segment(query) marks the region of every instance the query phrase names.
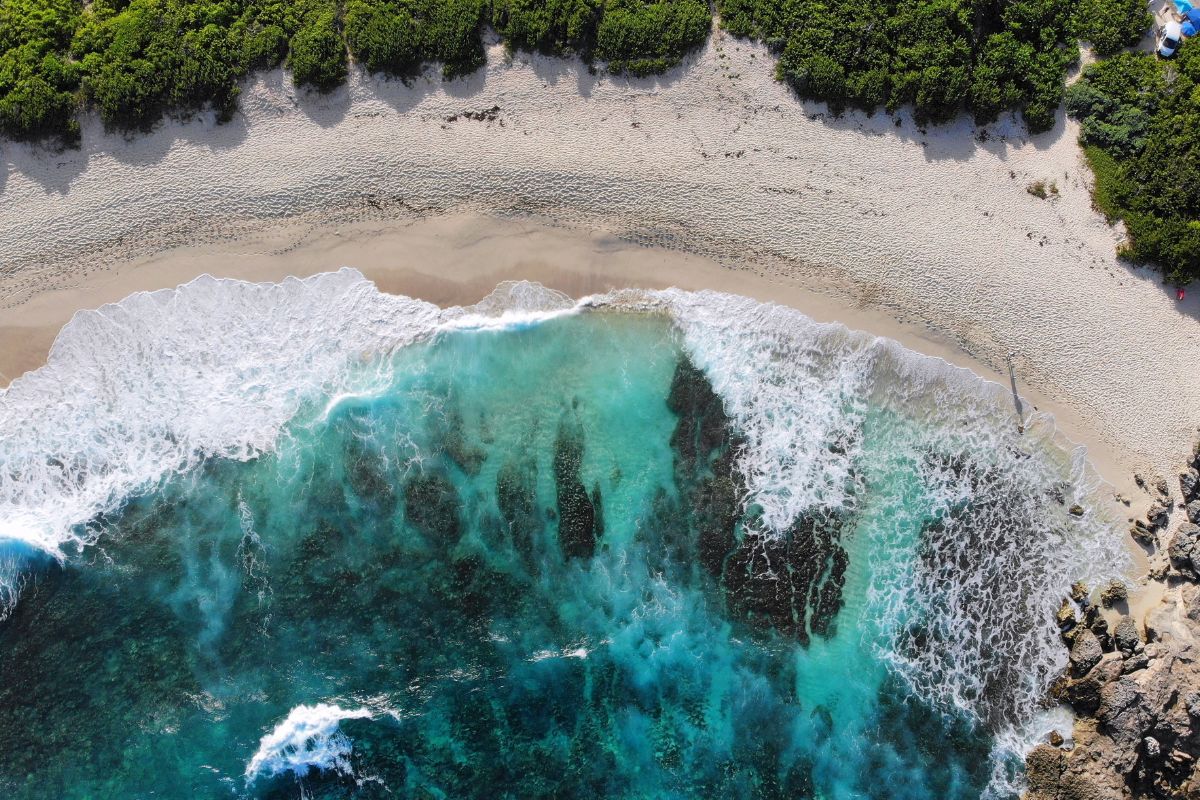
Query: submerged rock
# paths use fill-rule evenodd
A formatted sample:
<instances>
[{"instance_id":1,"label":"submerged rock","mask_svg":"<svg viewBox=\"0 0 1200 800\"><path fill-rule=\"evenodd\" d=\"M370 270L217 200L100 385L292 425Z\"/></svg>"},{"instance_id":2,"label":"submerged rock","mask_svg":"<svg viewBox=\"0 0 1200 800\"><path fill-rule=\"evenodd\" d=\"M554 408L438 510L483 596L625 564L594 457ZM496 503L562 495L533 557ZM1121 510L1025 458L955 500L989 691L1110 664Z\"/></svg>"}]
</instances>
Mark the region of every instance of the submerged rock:
<instances>
[{"instance_id":1,"label":"submerged rock","mask_svg":"<svg viewBox=\"0 0 1200 800\"><path fill-rule=\"evenodd\" d=\"M447 546L457 542L461 534L461 522L459 514L460 502L457 491L448 477L439 471L416 475L405 484L405 514L408 521L436 545Z\"/></svg>"},{"instance_id":2,"label":"submerged rock","mask_svg":"<svg viewBox=\"0 0 1200 800\"><path fill-rule=\"evenodd\" d=\"M684 357L677 363L667 401L668 408L679 418L671 439L671 446L675 456L674 469L676 482L684 503L684 514L697 539L698 557L705 570L713 577L720 577L727 557L734 550L736 529L741 515L745 485L735 460L736 452L742 443L723 405L704 373Z\"/></svg>"},{"instance_id":3,"label":"submerged rock","mask_svg":"<svg viewBox=\"0 0 1200 800\"><path fill-rule=\"evenodd\" d=\"M576 419L565 416L559 427L555 443L554 468L557 502L558 529L559 543L565 558L589 558L594 555L597 537L596 522L596 511L580 476L584 447L583 431Z\"/></svg>"},{"instance_id":4,"label":"submerged rock","mask_svg":"<svg viewBox=\"0 0 1200 800\"><path fill-rule=\"evenodd\" d=\"M731 606L753 623L772 627L806 645L813 635L828 636L834 632L833 621L841 606L848 556L839 543L840 527L838 515L829 511L819 511L800 518L784 536L765 533L746 533L729 559L724 572L724 584Z\"/></svg>"}]
</instances>

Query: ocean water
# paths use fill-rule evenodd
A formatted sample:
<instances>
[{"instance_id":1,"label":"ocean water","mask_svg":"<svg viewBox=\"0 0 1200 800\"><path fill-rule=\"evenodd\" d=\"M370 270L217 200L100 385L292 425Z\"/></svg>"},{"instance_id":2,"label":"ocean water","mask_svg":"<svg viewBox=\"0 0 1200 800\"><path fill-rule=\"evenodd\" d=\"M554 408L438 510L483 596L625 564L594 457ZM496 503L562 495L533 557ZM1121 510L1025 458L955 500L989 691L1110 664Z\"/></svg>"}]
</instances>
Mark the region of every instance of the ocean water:
<instances>
[{"instance_id":1,"label":"ocean water","mask_svg":"<svg viewBox=\"0 0 1200 800\"><path fill-rule=\"evenodd\" d=\"M1071 580L1096 580L1122 568L1121 542L1096 502L1099 486L1079 450L1064 445L1043 415L1018 434L1006 390L900 346L745 299L710 293L622 292L577 303L533 285L507 284L475 308L450 310L382 294L353 270L261 286L207 279L77 316L58 339L48 365L0 393L0 742L0 795L19 798L748 797L913 799L1012 797L1019 788L1021 748L1070 718L1045 704L1045 688L1064 661L1052 617Z\"/></svg>"}]
</instances>

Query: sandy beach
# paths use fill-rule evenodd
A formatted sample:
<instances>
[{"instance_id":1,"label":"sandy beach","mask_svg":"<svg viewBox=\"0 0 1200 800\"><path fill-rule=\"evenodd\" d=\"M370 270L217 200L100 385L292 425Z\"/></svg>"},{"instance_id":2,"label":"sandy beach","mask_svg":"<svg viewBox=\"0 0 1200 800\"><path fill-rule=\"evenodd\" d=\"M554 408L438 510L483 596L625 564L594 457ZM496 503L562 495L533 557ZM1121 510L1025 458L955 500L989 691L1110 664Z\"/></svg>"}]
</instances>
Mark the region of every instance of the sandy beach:
<instances>
[{"instance_id":1,"label":"sandy beach","mask_svg":"<svg viewBox=\"0 0 1200 800\"><path fill-rule=\"evenodd\" d=\"M1092 211L1074 125L1062 119L1051 132L1030 139L1013 119L977 132L967 121L924 131L906 117L828 116L822 106L801 103L772 79L766 50L721 35L676 71L657 79L631 80L590 73L582 63L505 53L493 44L485 70L449 84L432 77L408 85L357 76L348 87L323 97L298 94L281 72L270 73L246 89L238 118L221 127L207 117L165 123L149 135L127 140L88 120L81 150L57 154L6 144L0 174L0 370L7 381L42 362L56 331L74 310L116 300L132 291L173 286L202 273L264 281L354 265L387 290L444 303L474 302L502 279L534 279L575 296L618 286L714 288L794 305L812 316L885 335L1002 381L1006 353L1014 352L1022 391L1036 405L1053 410L1066 436L1085 445L1104 478L1122 488L1134 469L1169 475L1196 432L1193 411L1200 403L1200 373L1185 368L1200 347L1200 297L1178 304L1152 271L1132 269L1114 258L1120 235ZM1025 189L1035 179L1054 183L1059 192L1041 200Z\"/></svg>"}]
</instances>

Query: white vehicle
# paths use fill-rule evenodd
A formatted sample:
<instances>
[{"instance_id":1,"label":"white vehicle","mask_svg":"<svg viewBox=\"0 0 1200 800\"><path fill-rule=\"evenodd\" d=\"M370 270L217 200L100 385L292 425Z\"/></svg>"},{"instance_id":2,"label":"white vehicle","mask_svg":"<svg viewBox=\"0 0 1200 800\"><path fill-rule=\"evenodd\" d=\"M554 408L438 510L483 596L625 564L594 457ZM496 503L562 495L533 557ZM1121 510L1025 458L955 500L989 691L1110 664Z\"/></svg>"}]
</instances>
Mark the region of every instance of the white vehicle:
<instances>
[{"instance_id":1,"label":"white vehicle","mask_svg":"<svg viewBox=\"0 0 1200 800\"><path fill-rule=\"evenodd\" d=\"M1157 47L1157 52L1159 56L1166 58L1172 57L1177 51L1182 41L1182 26L1180 22L1175 20L1171 20L1164 25L1161 32Z\"/></svg>"}]
</instances>

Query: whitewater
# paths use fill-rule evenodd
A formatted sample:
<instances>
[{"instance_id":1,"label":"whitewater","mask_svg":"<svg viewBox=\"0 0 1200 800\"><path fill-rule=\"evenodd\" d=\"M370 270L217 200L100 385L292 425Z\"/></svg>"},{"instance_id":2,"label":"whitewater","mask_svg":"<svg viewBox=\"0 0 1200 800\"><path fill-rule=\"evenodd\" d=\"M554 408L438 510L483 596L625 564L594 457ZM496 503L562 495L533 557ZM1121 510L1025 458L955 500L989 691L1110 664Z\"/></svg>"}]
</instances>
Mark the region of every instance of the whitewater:
<instances>
[{"instance_id":1,"label":"whitewater","mask_svg":"<svg viewBox=\"0 0 1200 800\"><path fill-rule=\"evenodd\" d=\"M75 315L56 340L46 365L0 391L0 595L10 625L47 575L119 565L136 548L128 531L237 482L234 509L164 526L178 531L231 519L204 554L182 543L187 580L163 601L185 628L199 607L201 686L232 667L218 645L253 601L261 634L282 641L299 630L277 625L283 554L313 547L286 539L281 500L245 499L272 480L294 493L314 486L330 430L355 454L343 479L355 524L391 518L425 533L426 544L400 548L416 564L480 563L546 597L580 592L533 647L497 619L541 619L518 601L497 612L484 638L521 663L568 671L606 657L627 666L650 641L656 656L638 664L634 686L656 686L700 656L739 665L726 673L770 699L757 711L789 731L777 754L737 757L759 764L809 763L804 780L789 773L780 786L826 785L830 797L867 796L822 759L838 751L809 720L831 718L872 741L881 722L851 722L880 697L914 697L932 716L904 731L950 730L983 748L987 776L947 778L950 791L1006 797L1020 785L1019 750L1065 720L1043 698L1065 660L1053 614L1074 581L1096 582L1122 572L1127 557L1084 452L1058 436L1052 417L1034 412L1018 434L1009 391L960 368L835 324L817 324L794 310L715 292L623 291L575 300L528 283L504 284L475 307L447 308L383 293L353 269L259 285L207 277ZM312 774L335 773L364 793L398 778L381 767L382 737L440 730L463 747L479 744L433 712L397 711L397 697L364 696L343 686L343 694L303 697L265 726L238 718L234 699L206 687L199 703L215 727L258 737L222 785L253 796L272 780L306 781ZM711 494L723 460L701 461L688 477L678 389L686 368L693 363L720 402L697 424L701 443L721 418L736 491L737 527L722 574L705 577L661 506ZM735 591L730 574L743 548L774 577L796 572L794 552L781 567L769 543L810 541L828 553L798 614L803 646L763 628L758 583ZM612 720L580 705L589 725L611 725L620 753L635 752L642 740L678 730L718 731L747 724L742 711L711 707L686 725L674 716L689 705L661 688L634 703L642 712ZM557 497L558 512L534 522L541 499L506 512L504 467L495 500L479 487L505 453L530 482L530 498ZM538 364L558 347L573 355L530 375L542 382L502 417L495 394L512 364ZM588 510L593 541L584 561L546 552L545 530L565 531L579 506ZM489 413L513 428L553 391L555 375L567 376L555 434L534 418L521 435L491 428ZM857 696L826 685L822 677L849 653L879 667ZM449 484L459 498L458 545L438 545L418 507L449 508ZM801 717L764 667L773 653L789 653ZM448 687L498 668L470 640L459 677L435 670ZM612 380L591 382L586 369L589 336L610 349ZM475 508L495 502L509 527L537 529L523 551L512 532L493 542L493 521ZM432 757L404 750L406 791L430 781ZM700 789L669 783L678 763L656 751L659 793L686 795ZM767 643L748 651L730 626L746 624ZM358 741L374 742L370 764L353 766ZM238 573L224 565L221 541L236 543ZM365 473L355 466L378 446L380 464ZM208 582L196 598L184 590L200 572ZM381 548L387 533L362 534ZM413 476L445 474L428 485Z\"/></svg>"}]
</instances>

